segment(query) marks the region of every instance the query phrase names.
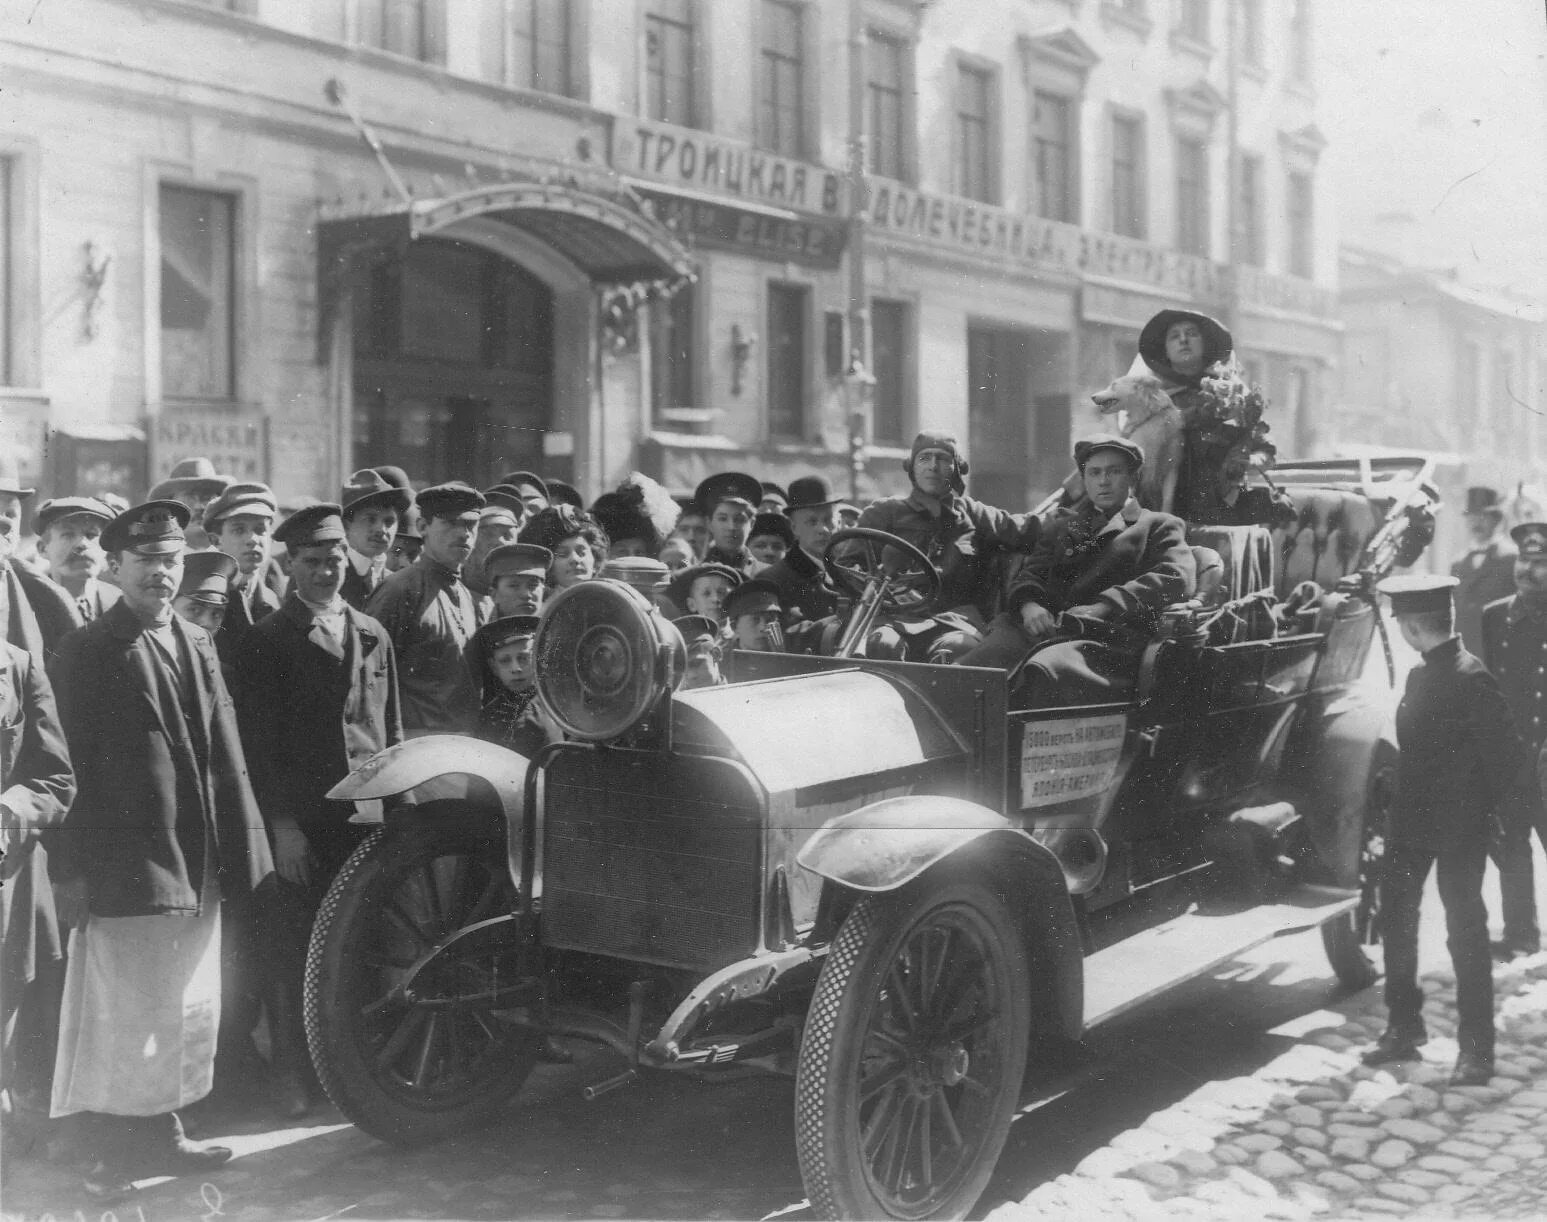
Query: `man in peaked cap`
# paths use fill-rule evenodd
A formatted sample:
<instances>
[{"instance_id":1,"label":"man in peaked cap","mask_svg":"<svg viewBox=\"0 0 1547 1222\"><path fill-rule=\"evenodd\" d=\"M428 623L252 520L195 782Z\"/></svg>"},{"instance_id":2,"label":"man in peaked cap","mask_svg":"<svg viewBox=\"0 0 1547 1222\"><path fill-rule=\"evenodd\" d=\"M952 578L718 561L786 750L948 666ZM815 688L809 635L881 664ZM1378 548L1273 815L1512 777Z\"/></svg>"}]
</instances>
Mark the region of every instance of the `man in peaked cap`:
<instances>
[{"instance_id":1,"label":"man in peaked cap","mask_svg":"<svg viewBox=\"0 0 1547 1222\"><path fill-rule=\"evenodd\" d=\"M784 608L780 605L778 587L760 578L753 578L738 585L726 596L724 608L735 648L755 652L785 652L786 645L783 633Z\"/></svg>"},{"instance_id":2,"label":"man in peaked cap","mask_svg":"<svg viewBox=\"0 0 1547 1222\"><path fill-rule=\"evenodd\" d=\"M917 547L941 572L942 588L935 602L942 614L900 619L872 634L871 656L899 657L921 661L947 650L954 654L979 642L1001 588L996 557L1029 550L1036 541L1039 521L1030 514L1017 515L984 504L965 494L968 461L954 432L930 427L914 437L904 468L913 487L908 494L883 498L869 505L860 515L858 526L894 534Z\"/></svg>"},{"instance_id":3,"label":"man in peaked cap","mask_svg":"<svg viewBox=\"0 0 1547 1222\"><path fill-rule=\"evenodd\" d=\"M585 509L584 498L574 485L562 480L550 478L545 481L548 491L550 505L557 505L568 504L577 509Z\"/></svg>"},{"instance_id":4,"label":"man in peaked cap","mask_svg":"<svg viewBox=\"0 0 1547 1222\"><path fill-rule=\"evenodd\" d=\"M198 1147L184 1137L176 1111L207 1094L211 1085L220 984L220 913L223 903L246 903L273 866L215 647L208 634L178 618L171 609L182 574L188 509L174 500L135 505L108 524L101 538L123 597L100 618L64 639L50 669L62 723L75 760L79 790L50 855L61 920L73 926L52 1101L53 1115L91 1113L95 1159L83 1185L91 1195L117 1195L134 1179L157 1174L206 1174L231 1157L230 1149ZM147 715L161 731L146 734Z\"/></svg>"},{"instance_id":5,"label":"man in peaked cap","mask_svg":"<svg viewBox=\"0 0 1547 1222\"><path fill-rule=\"evenodd\" d=\"M788 506L790 493L775 481L761 481L762 497L758 507L758 513L784 513Z\"/></svg>"},{"instance_id":6,"label":"man in peaked cap","mask_svg":"<svg viewBox=\"0 0 1547 1222\"><path fill-rule=\"evenodd\" d=\"M222 658L229 663L238 640L253 624L279 607L280 598L264 583L264 573L269 561L270 535L277 512L277 501L268 486L258 482L232 483L205 508L204 529L218 549L238 561L238 573L233 580L221 633L216 636Z\"/></svg>"},{"instance_id":7,"label":"man in peaked cap","mask_svg":"<svg viewBox=\"0 0 1547 1222\"><path fill-rule=\"evenodd\" d=\"M1132 687L1141 648L1158 633L1162 608L1188 598L1195 587L1195 561L1185 538L1185 523L1172 515L1142 508L1134 494L1144 453L1136 444L1113 434L1096 434L1077 442L1073 453L1087 496L1074 507L1059 512L1044 530L984 643L960 659L963 664L1014 668L1036 645L1061 632L1082 636L1089 621L1106 625L1102 640L1074 639L1039 650L1023 675L1034 705L1089 703L1118 698Z\"/></svg>"},{"instance_id":8,"label":"man in peaked cap","mask_svg":"<svg viewBox=\"0 0 1547 1222\"><path fill-rule=\"evenodd\" d=\"M746 545L757 508L763 494L761 483L752 476L738 472L722 472L708 477L700 483L695 493L695 500L707 519L710 541L705 557L706 562L722 564L750 577L760 566Z\"/></svg>"},{"instance_id":9,"label":"man in peaked cap","mask_svg":"<svg viewBox=\"0 0 1547 1222\"><path fill-rule=\"evenodd\" d=\"M539 475L529 471L512 471L501 476L498 483L517 489L529 516L537 512L553 503L549 486Z\"/></svg>"},{"instance_id":10,"label":"man in peaked cap","mask_svg":"<svg viewBox=\"0 0 1547 1222\"><path fill-rule=\"evenodd\" d=\"M1396 788L1388 820L1381 888L1382 938L1385 949L1387 1029L1362 1058L1367 1066L1417 1058L1426 1036L1418 974L1418 927L1420 903L1428 873L1435 867L1456 981L1458 1059L1451 1080L1454 1085L1487 1085L1494 1063L1494 1003L1487 914L1481 891L1493 822L1527 761L1507 704L1494 678L1455 633L1454 577L1412 576L1386 578L1377 588L1387 595L1403 638L1422 658L1410 671L1396 717L1398 754Z\"/></svg>"},{"instance_id":11,"label":"man in peaked cap","mask_svg":"<svg viewBox=\"0 0 1547 1222\"><path fill-rule=\"evenodd\" d=\"M388 556L413 503L413 495L410 489L392 484L379 471L367 468L354 472L341 490L340 503L346 534L346 555L348 560L341 595L348 604L359 611L386 577Z\"/></svg>"},{"instance_id":12,"label":"man in peaked cap","mask_svg":"<svg viewBox=\"0 0 1547 1222\"><path fill-rule=\"evenodd\" d=\"M386 628L342 599L348 532L338 504L317 504L292 514L274 534L291 558L292 584L281 607L255 625L236 648L234 692L253 784L271 839L279 882L264 920L268 930L260 970L271 1027L276 1100L283 1115L298 1116L309 1108L301 1000L309 926L332 879L368 829L349 823L350 807L326 799L327 790L373 756L403 739L396 660Z\"/></svg>"},{"instance_id":13,"label":"man in peaked cap","mask_svg":"<svg viewBox=\"0 0 1547 1222\"><path fill-rule=\"evenodd\" d=\"M476 728L481 688L471 647L480 619L477 601L463 580L463 570L473 550L473 541L485 500L480 492L464 483L453 482L424 489L416 497L423 533L423 553L412 566L390 575L368 602L367 612L384 626L396 650L404 730L407 738L433 733L470 733Z\"/></svg>"},{"instance_id":14,"label":"man in peaked cap","mask_svg":"<svg viewBox=\"0 0 1547 1222\"><path fill-rule=\"evenodd\" d=\"M1488 604L1481 613L1481 661L1497 679L1530 761L1535 762L1547 741L1547 522L1530 522L1517 525L1510 533L1517 550L1514 565L1515 594ZM1528 768L1501 815L1502 837L1489 847L1498 870L1503 924L1503 939L1492 947L1496 957L1506 960L1540 950L1531 844L1532 831L1547 846L1547 813L1535 768Z\"/></svg>"},{"instance_id":15,"label":"man in peaked cap","mask_svg":"<svg viewBox=\"0 0 1547 1222\"><path fill-rule=\"evenodd\" d=\"M83 623L96 619L119 599L117 588L98 580L106 561L99 542L102 528L118 514L101 501L87 497L62 497L43 502L38 508L34 526L40 540L40 549L47 562L50 579L65 590L74 603Z\"/></svg>"},{"instance_id":16,"label":"man in peaked cap","mask_svg":"<svg viewBox=\"0 0 1547 1222\"><path fill-rule=\"evenodd\" d=\"M476 598L484 601L491 594L491 588L485 566L488 556L496 549L515 542L524 519L524 506L517 497L515 509L511 505L509 495L498 486L484 493L486 503L481 511L474 539L473 551L464 567L463 581ZM490 500L491 493L499 499Z\"/></svg>"},{"instance_id":17,"label":"man in peaked cap","mask_svg":"<svg viewBox=\"0 0 1547 1222\"><path fill-rule=\"evenodd\" d=\"M184 560L183 577L173 604L174 610L180 617L215 636L223 622L229 598L230 584L238 570L237 561L219 550L188 554Z\"/></svg>"},{"instance_id":18,"label":"man in peaked cap","mask_svg":"<svg viewBox=\"0 0 1547 1222\"><path fill-rule=\"evenodd\" d=\"M1458 631L1467 648L1474 651L1482 648L1481 625L1483 608L1490 603L1510 596L1515 590L1514 570L1515 548L1503 530L1504 515L1498 493L1490 487L1472 487L1467 489L1464 518L1471 541L1468 551L1452 565L1451 574L1458 579L1455 601Z\"/></svg>"},{"instance_id":19,"label":"man in peaked cap","mask_svg":"<svg viewBox=\"0 0 1547 1222\"><path fill-rule=\"evenodd\" d=\"M183 503L190 511L190 521L187 533L189 551L204 550L212 545L202 525L204 512L210 503L235 481L230 477L218 473L210 459L201 456L182 460L174 465L167 478L154 486L149 493L149 500L171 499Z\"/></svg>"},{"instance_id":20,"label":"man in peaked cap","mask_svg":"<svg viewBox=\"0 0 1547 1222\"><path fill-rule=\"evenodd\" d=\"M485 618L490 619L539 614L546 596L548 576L554 557L547 548L527 543L515 542L500 546L490 553L485 562L485 570L489 581L491 606L485 609Z\"/></svg>"}]
</instances>

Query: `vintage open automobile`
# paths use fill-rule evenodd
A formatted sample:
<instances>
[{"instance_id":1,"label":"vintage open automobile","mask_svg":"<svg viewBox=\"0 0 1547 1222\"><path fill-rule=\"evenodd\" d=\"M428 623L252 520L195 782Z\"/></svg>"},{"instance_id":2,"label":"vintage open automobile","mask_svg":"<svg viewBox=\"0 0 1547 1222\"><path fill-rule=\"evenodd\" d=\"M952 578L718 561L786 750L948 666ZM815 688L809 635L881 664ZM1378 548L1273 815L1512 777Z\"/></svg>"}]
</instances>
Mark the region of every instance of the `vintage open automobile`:
<instances>
[{"instance_id":1,"label":"vintage open automobile","mask_svg":"<svg viewBox=\"0 0 1547 1222\"><path fill-rule=\"evenodd\" d=\"M616 1052L615 1071L586 1090L594 1098L647 1069L713 1077L756 1070L794 1076L794 1134L810 1205L820 1217L962 1217L980 1196L1002 1147L1026 1079L1081 1033L1267 939L1320 926L1334 973L1351 986L1373 981L1374 871L1390 774L1390 687L1362 679L1382 623L1372 584L1395 564L1412 564L1430 536L1435 495L1424 460L1396 458L1283 465L1273 473L1297 504L1293 524L1193 530L1201 566L1199 598L1166 614L1164 632L1145 651L1134 696L1118 704L1027 708L1011 673L860 658L865 618L906 606L939 585L926 559L892 536L843 531L829 550L829 570L853 593L853 623L832 657L735 652L728 685L681 691L682 641L639 592L617 581L587 582L552 599L537 639L540 696L567 736L530 759L466 737L428 736L382 752L337 786L333 798L380 803L379 823L336 878L315 925L307 968L306 1019L312 1058L331 1100L359 1127L391 1143L421 1143L487 1118L519 1091L547 1038L591 1040Z\"/></svg>"}]
</instances>

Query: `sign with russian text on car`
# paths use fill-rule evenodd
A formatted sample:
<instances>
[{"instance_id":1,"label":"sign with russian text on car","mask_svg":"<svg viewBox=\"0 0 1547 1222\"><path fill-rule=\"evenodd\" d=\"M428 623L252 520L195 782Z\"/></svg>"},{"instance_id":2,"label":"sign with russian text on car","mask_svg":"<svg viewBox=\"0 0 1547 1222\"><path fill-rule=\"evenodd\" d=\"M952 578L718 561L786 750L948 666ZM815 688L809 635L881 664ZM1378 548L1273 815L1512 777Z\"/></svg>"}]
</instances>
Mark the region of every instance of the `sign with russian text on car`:
<instances>
[{"instance_id":1,"label":"sign with russian text on car","mask_svg":"<svg viewBox=\"0 0 1547 1222\"><path fill-rule=\"evenodd\" d=\"M1035 721L1024 724L1021 754L1021 809L1029 809L1053 805L1099 793L1113 782L1126 731L1128 717L1122 713Z\"/></svg>"}]
</instances>

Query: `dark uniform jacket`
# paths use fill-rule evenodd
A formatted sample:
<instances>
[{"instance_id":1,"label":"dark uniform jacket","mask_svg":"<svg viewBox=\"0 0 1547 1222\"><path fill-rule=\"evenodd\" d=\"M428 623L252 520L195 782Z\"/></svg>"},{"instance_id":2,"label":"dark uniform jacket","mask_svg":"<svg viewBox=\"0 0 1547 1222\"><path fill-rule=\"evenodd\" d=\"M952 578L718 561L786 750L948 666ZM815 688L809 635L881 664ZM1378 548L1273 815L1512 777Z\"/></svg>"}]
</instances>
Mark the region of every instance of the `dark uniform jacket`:
<instances>
[{"instance_id":1,"label":"dark uniform jacket","mask_svg":"<svg viewBox=\"0 0 1547 1222\"><path fill-rule=\"evenodd\" d=\"M136 616L120 601L100 619L64 638L50 668L61 720L76 767L78 794L50 853L55 878L86 877L92 914L106 917L198 912L207 846L213 848L223 898L244 898L273 870L270 851L248 776L233 707L209 633L174 616L171 625L184 672L180 691Z\"/></svg>"},{"instance_id":2,"label":"dark uniform jacket","mask_svg":"<svg viewBox=\"0 0 1547 1222\"><path fill-rule=\"evenodd\" d=\"M1008 600L1008 612L1014 617L1027 602L1036 602L1056 614L1078 605L1107 604L1111 617L1148 632L1157 626L1160 609L1191 596L1195 582L1195 560L1185 540L1185 524L1175 516L1142 508L1131 497L1121 510L1107 518L1088 501L1059 513L1047 523Z\"/></svg>"},{"instance_id":3,"label":"dark uniform jacket","mask_svg":"<svg viewBox=\"0 0 1547 1222\"><path fill-rule=\"evenodd\" d=\"M100 617L121 598L121 592L118 588L99 579L91 579L79 600L69 595L69 590L64 590L65 595L70 598L81 618L82 623L90 622Z\"/></svg>"},{"instance_id":4,"label":"dark uniform jacket","mask_svg":"<svg viewBox=\"0 0 1547 1222\"><path fill-rule=\"evenodd\" d=\"M1508 705L1517 731L1533 754L1547 741L1547 606L1537 612L1516 594L1489 604L1482 612L1480 658L1497 681Z\"/></svg>"},{"instance_id":5,"label":"dark uniform jacket","mask_svg":"<svg viewBox=\"0 0 1547 1222\"><path fill-rule=\"evenodd\" d=\"M779 587L780 600L787 622L821 619L837 613L838 593L831 583L823 566L797 545L788 551L782 559L762 571L758 576Z\"/></svg>"},{"instance_id":6,"label":"dark uniform jacket","mask_svg":"<svg viewBox=\"0 0 1547 1222\"><path fill-rule=\"evenodd\" d=\"M313 612L292 592L279 609L258 623L239 644L234 662L236 707L255 792L266 820L293 819L324 859L332 849L353 841L345 829L352 807L325 798L326 791L376 753L403 740L395 655L386 630L374 619L345 605L342 661L312 637Z\"/></svg>"},{"instance_id":7,"label":"dark uniform jacket","mask_svg":"<svg viewBox=\"0 0 1547 1222\"><path fill-rule=\"evenodd\" d=\"M1515 592L1513 571L1517 551L1506 538L1496 537L1483 547L1472 549L1452 566L1451 573L1460 581L1454 592L1457 631L1467 649L1474 651L1482 650L1481 625L1483 608L1496 600L1508 597Z\"/></svg>"},{"instance_id":8,"label":"dark uniform jacket","mask_svg":"<svg viewBox=\"0 0 1547 1222\"><path fill-rule=\"evenodd\" d=\"M4 588L0 595L6 611L6 639L31 653L42 663L53 653L64 636L81 626L84 621L67 592L45 575L14 560L4 565Z\"/></svg>"},{"instance_id":9,"label":"dark uniform jacket","mask_svg":"<svg viewBox=\"0 0 1547 1222\"><path fill-rule=\"evenodd\" d=\"M368 603L368 613L386 630L396 652L404 732L472 733L476 728L481 704L482 683L471 647L480 618L476 601L454 571L422 554L414 564L388 576Z\"/></svg>"},{"instance_id":10,"label":"dark uniform jacket","mask_svg":"<svg viewBox=\"0 0 1547 1222\"><path fill-rule=\"evenodd\" d=\"M216 643L221 662L229 668L233 665L242 639L255 624L280 607L280 598L264 581L254 579L249 585L246 598L232 581L221 629L216 635Z\"/></svg>"},{"instance_id":11,"label":"dark uniform jacket","mask_svg":"<svg viewBox=\"0 0 1547 1222\"><path fill-rule=\"evenodd\" d=\"M17 985L34 979L39 960L62 958L63 951L40 833L62 822L77 788L51 687L41 664L25 651L7 643L0 643L0 817L12 832L12 842L0 863L0 945L4 945L0 992L6 992L7 1015L19 999L11 992Z\"/></svg>"},{"instance_id":12,"label":"dark uniform jacket","mask_svg":"<svg viewBox=\"0 0 1547 1222\"><path fill-rule=\"evenodd\" d=\"M873 502L862 511L857 525L890 533L917 547L942 573L942 589L936 605L943 607L974 606L987 615L998 590L987 560L996 553L1030 551L1038 538L1040 522L1034 515L1013 513L984 504L966 495L951 493L941 501L939 512L914 488L906 495L887 497Z\"/></svg>"},{"instance_id":13,"label":"dark uniform jacket","mask_svg":"<svg viewBox=\"0 0 1547 1222\"><path fill-rule=\"evenodd\" d=\"M509 748L531 759L549 741L548 732L535 714L536 691L513 692L501 685L485 703L480 712L476 738Z\"/></svg>"},{"instance_id":14,"label":"dark uniform jacket","mask_svg":"<svg viewBox=\"0 0 1547 1222\"><path fill-rule=\"evenodd\" d=\"M1489 836L1491 817L1507 800L1527 758L1498 684L1479 659L1467 652L1458 636L1430 649L1409 673L1395 720L1399 750L1396 790L1390 818L1389 838L1438 853Z\"/></svg>"}]
</instances>

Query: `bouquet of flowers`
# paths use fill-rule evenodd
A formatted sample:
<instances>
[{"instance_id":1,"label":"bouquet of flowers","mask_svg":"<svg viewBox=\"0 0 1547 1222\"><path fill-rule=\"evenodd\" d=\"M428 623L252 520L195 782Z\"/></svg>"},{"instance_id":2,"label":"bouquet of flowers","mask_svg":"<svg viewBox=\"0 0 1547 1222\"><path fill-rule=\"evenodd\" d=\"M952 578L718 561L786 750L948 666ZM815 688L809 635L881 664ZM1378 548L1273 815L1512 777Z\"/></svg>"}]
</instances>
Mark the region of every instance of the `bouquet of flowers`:
<instances>
[{"instance_id":1,"label":"bouquet of flowers","mask_svg":"<svg viewBox=\"0 0 1547 1222\"><path fill-rule=\"evenodd\" d=\"M1241 477L1249 469L1264 471L1271 467L1276 458L1276 447L1268 437L1269 427L1263 418L1268 403L1259 386L1247 384L1239 366L1232 361L1215 363L1206 370L1200 384L1199 404L1191 424L1198 437L1211 451L1228 456L1229 465L1239 467Z\"/></svg>"}]
</instances>

